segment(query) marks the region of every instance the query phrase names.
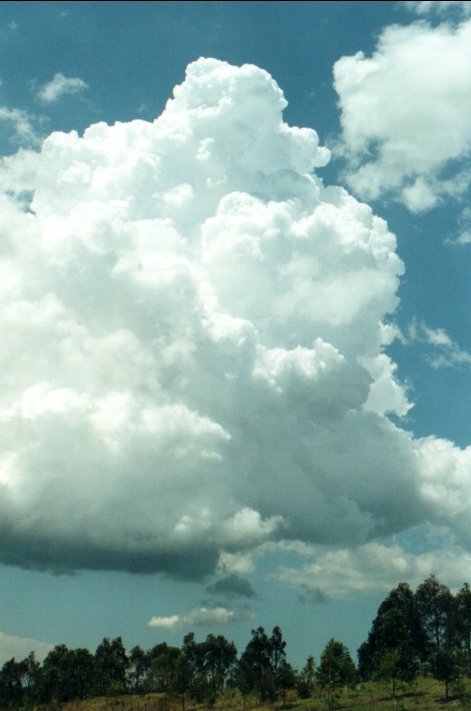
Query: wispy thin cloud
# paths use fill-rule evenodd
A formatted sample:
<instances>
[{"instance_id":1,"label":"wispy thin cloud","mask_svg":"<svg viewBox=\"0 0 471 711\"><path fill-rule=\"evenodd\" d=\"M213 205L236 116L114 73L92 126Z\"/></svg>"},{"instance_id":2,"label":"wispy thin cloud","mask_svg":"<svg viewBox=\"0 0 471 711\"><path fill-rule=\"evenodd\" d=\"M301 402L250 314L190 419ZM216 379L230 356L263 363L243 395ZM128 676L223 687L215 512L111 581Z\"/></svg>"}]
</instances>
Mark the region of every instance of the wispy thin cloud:
<instances>
[{"instance_id":1,"label":"wispy thin cloud","mask_svg":"<svg viewBox=\"0 0 471 711\"><path fill-rule=\"evenodd\" d=\"M455 237L446 240L446 244L461 247L465 246L471 243L471 207L465 207L461 212L457 220L457 233Z\"/></svg>"},{"instance_id":2,"label":"wispy thin cloud","mask_svg":"<svg viewBox=\"0 0 471 711\"><path fill-rule=\"evenodd\" d=\"M0 106L0 121L10 124L13 130L12 138L12 142L23 145L37 145L40 140L33 126L33 118L27 111L16 108L11 108L4 106Z\"/></svg>"},{"instance_id":3,"label":"wispy thin cloud","mask_svg":"<svg viewBox=\"0 0 471 711\"><path fill-rule=\"evenodd\" d=\"M420 342L427 344L432 347L431 351L427 353L426 358L432 367L436 369L443 368L448 368L460 366L471 366L471 353L461 348L448 334L444 328L432 328L422 321L413 320L409 326L408 333L411 341Z\"/></svg>"},{"instance_id":4,"label":"wispy thin cloud","mask_svg":"<svg viewBox=\"0 0 471 711\"><path fill-rule=\"evenodd\" d=\"M414 12L419 16L423 16L435 13L442 16L451 12L449 11L457 12L465 16L471 16L471 2L468 0L405 0L403 3L408 9Z\"/></svg>"}]
</instances>

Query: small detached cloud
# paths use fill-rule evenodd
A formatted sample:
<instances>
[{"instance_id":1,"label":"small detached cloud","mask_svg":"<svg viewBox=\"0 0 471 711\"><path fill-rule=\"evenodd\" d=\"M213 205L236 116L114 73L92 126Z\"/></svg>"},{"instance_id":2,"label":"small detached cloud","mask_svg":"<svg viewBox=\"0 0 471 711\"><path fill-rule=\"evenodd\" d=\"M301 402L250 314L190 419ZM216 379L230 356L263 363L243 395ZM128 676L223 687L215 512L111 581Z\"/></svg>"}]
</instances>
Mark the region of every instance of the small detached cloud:
<instances>
[{"instance_id":1,"label":"small detached cloud","mask_svg":"<svg viewBox=\"0 0 471 711\"><path fill-rule=\"evenodd\" d=\"M364 199L392 198L406 205L410 212L418 214L432 209L445 199L458 199L466 193L470 184L469 156L471 149L471 20L464 20L456 25L444 22L435 27L423 22L416 22L406 26L393 25L385 28L380 35L376 49L370 58L360 52L338 60L334 68L335 88L338 94L341 112L342 144L338 151L347 159L346 178L352 189ZM418 7L448 5L452 3L413 3Z\"/></svg>"},{"instance_id":2,"label":"small detached cloud","mask_svg":"<svg viewBox=\"0 0 471 711\"><path fill-rule=\"evenodd\" d=\"M229 610L224 607L217 607L213 608L203 607L199 607L187 612L165 617L152 617L148 624L149 627L170 630L195 627L218 627L230 625L242 620L251 619L252 615L247 610Z\"/></svg>"},{"instance_id":3,"label":"small detached cloud","mask_svg":"<svg viewBox=\"0 0 471 711\"><path fill-rule=\"evenodd\" d=\"M83 80L79 78L67 78L60 72L55 74L52 80L44 85L37 93L37 97L42 101L46 103L52 103L56 101L64 95L71 95L79 93L88 88L88 84Z\"/></svg>"},{"instance_id":4,"label":"small detached cloud","mask_svg":"<svg viewBox=\"0 0 471 711\"><path fill-rule=\"evenodd\" d=\"M212 595L230 598L238 598L242 597L251 599L256 597L256 593L252 585L247 579L239 577L238 575L232 574L225 578L218 580L213 584L206 588L206 592Z\"/></svg>"}]
</instances>

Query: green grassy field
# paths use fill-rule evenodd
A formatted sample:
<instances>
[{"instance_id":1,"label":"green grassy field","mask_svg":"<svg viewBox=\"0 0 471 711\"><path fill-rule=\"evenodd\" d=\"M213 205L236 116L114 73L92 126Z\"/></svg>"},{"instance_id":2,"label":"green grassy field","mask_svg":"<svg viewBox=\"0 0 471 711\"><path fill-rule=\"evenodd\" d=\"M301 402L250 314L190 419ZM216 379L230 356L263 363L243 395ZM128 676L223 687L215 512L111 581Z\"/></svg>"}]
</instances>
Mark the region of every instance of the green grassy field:
<instances>
[{"instance_id":1,"label":"green grassy field","mask_svg":"<svg viewBox=\"0 0 471 711\"><path fill-rule=\"evenodd\" d=\"M471 681L455 686L450 686L449 699L445 699L444 685L431 679L421 679L412 687L398 688L395 700L391 698L391 690L386 684L372 683L359 684L355 689L345 689L334 698L332 709L355 711L423 711L471 709ZM106 698L97 698L66 704L63 711L206 711L208 707L204 704L194 704L190 699L183 703L181 698L167 698L162 694L149 694L141 696L122 696ZM272 703L260 704L256 698L249 697L244 701L238 692L227 692L217 700L211 711L280 711L284 708L290 711L326 711L329 707L326 696L320 691L308 700L298 700L294 694L288 694L285 707L280 701Z\"/></svg>"}]
</instances>

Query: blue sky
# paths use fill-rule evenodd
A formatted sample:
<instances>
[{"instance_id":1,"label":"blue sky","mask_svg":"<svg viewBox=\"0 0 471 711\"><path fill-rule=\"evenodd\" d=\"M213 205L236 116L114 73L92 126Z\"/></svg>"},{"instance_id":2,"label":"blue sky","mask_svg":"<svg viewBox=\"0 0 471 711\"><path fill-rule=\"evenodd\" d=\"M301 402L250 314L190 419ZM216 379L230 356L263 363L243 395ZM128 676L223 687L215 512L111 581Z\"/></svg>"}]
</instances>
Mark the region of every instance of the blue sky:
<instances>
[{"instance_id":1,"label":"blue sky","mask_svg":"<svg viewBox=\"0 0 471 711\"><path fill-rule=\"evenodd\" d=\"M0 659L25 656L33 647L41 656L55 643L95 648L104 636L122 636L127 647L180 642L187 631L224 633L242 650L255 626L282 626L291 662L300 665L335 635L356 652L384 595L402 579L416 585L432 572L454 589L470 578L471 508L470 300L471 7L469 2L69 2L5 2L0 5L0 187L2 338L0 493L2 584L0 588Z\"/></svg>"}]
</instances>

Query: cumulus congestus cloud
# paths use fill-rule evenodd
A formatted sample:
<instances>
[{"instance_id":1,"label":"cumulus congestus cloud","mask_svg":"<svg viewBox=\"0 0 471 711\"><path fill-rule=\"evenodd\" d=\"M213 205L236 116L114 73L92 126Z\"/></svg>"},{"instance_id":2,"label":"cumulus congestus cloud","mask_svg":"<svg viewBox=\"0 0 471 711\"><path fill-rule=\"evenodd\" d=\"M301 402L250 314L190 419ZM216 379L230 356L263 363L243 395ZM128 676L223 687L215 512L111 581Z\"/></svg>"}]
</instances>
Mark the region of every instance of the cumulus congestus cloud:
<instances>
[{"instance_id":1,"label":"cumulus congestus cloud","mask_svg":"<svg viewBox=\"0 0 471 711\"><path fill-rule=\"evenodd\" d=\"M2 164L0 296L3 343L1 354L0 556L4 563L52 569L109 568L199 577L214 570L220 555L239 554L274 537L337 544L361 544L429 519L448 524L460 507L463 523L466 519L467 454L432 438L421 444L391 422L386 414L404 415L410 406L384 349L395 330L385 324L397 306L397 287L403 267L387 224L341 188L325 188L312 170L325 164L329 157L313 130L290 127L283 121L284 95L270 76L258 68L202 59L190 65L185 79L156 121L92 125L83 135L52 133L38 152L22 152ZM435 465L423 481L423 448ZM440 471L452 472L445 498Z\"/></svg>"}]
</instances>

